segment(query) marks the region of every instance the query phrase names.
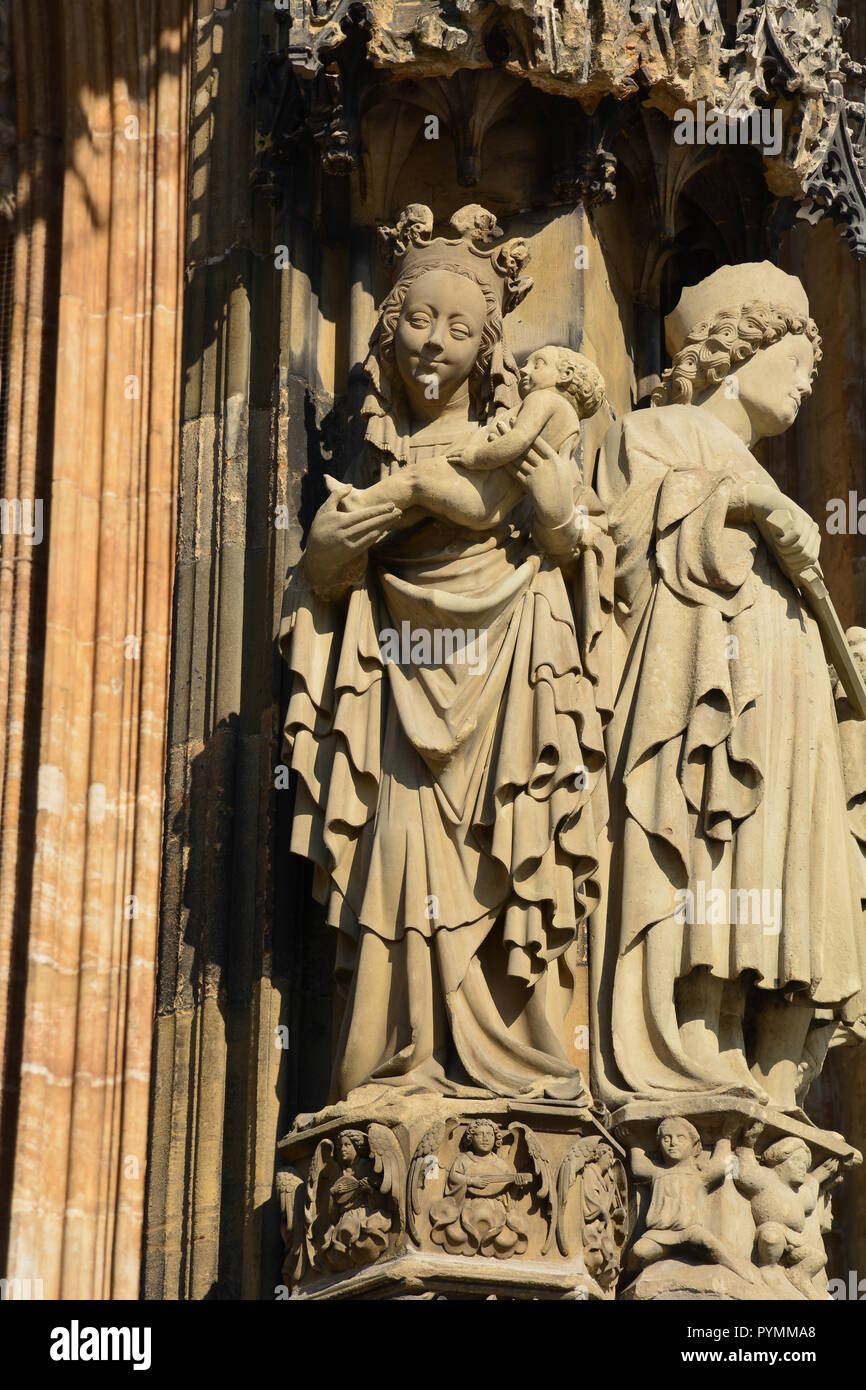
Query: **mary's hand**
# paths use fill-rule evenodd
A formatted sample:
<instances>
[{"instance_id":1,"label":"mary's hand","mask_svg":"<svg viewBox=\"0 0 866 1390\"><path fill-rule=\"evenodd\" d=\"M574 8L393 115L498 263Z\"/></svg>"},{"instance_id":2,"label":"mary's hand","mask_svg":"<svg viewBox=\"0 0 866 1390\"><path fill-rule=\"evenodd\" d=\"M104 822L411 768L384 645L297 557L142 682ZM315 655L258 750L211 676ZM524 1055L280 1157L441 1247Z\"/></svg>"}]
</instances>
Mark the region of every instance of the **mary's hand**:
<instances>
[{"instance_id":1,"label":"mary's hand","mask_svg":"<svg viewBox=\"0 0 866 1390\"><path fill-rule=\"evenodd\" d=\"M347 511L338 510L340 492L334 492L316 514L311 527L305 551L305 564L312 587L325 591L333 587L347 571L354 575L369 548L387 535L392 521L399 517L399 510L393 503L385 502Z\"/></svg>"},{"instance_id":2,"label":"mary's hand","mask_svg":"<svg viewBox=\"0 0 866 1390\"><path fill-rule=\"evenodd\" d=\"M570 450L559 454L543 440L538 438L523 460L511 466L512 471L522 484L532 500L537 520L545 527L551 529L564 525L571 519L574 509L575 464Z\"/></svg>"}]
</instances>

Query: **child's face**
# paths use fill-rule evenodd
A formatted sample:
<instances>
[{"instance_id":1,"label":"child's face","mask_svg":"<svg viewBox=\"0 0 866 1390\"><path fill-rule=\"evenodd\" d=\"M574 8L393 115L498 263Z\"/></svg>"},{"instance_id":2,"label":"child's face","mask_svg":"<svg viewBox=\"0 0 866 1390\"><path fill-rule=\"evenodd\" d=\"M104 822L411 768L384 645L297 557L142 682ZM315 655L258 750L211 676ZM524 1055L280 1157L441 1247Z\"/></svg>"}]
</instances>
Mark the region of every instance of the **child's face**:
<instances>
[{"instance_id":1,"label":"child's face","mask_svg":"<svg viewBox=\"0 0 866 1390\"><path fill-rule=\"evenodd\" d=\"M555 352L545 349L540 349L530 355L521 370L520 386L522 394L525 395L534 390L554 388L559 384L560 376Z\"/></svg>"},{"instance_id":2,"label":"child's face","mask_svg":"<svg viewBox=\"0 0 866 1390\"><path fill-rule=\"evenodd\" d=\"M693 1143L692 1139L686 1130L674 1122L660 1127L658 1133L658 1139L660 1148L665 1157L674 1162L678 1162L690 1155L692 1151Z\"/></svg>"}]
</instances>

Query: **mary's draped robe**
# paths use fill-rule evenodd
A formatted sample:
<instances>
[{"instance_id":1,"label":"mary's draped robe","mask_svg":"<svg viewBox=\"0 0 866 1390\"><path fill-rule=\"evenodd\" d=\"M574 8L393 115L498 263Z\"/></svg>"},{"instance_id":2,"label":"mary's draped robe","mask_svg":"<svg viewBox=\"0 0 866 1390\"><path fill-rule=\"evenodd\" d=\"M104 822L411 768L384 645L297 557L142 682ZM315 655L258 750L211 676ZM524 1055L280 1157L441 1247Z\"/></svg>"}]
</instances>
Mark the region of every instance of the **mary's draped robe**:
<instances>
[{"instance_id":1,"label":"mary's draped robe","mask_svg":"<svg viewBox=\"0 0 866 1390\"><path fill-rule=\"evenodd\" d=\"M281 638L293 680L284 736L298 778L292 849L314 861L316 895L328 904L328 922L338 930L337 978L346 994L332 1089L335 1100L368 1080L452 1090L468 1087L505 1095L547 1092L587 1100L579 1073L567 1054L565 1029L574 991L578 927L598 899L596 840L606 817L603 740L591 669L602 621L600 589L601 550L579 563L577 624L564 574L533 545L526 516L521 526L511 519L487 533L430 518L370 551L365 573L343 600L330 602L308 587L302 561L289 586ZM412 632L445 630L485 634L483 670L477 642L470 661L403 665L383 660L380 635L408 622ZM406 455L422 462L425 453L417 448ZM580 661L578 635L590 660Z\"/></svg>"}]
</instances>

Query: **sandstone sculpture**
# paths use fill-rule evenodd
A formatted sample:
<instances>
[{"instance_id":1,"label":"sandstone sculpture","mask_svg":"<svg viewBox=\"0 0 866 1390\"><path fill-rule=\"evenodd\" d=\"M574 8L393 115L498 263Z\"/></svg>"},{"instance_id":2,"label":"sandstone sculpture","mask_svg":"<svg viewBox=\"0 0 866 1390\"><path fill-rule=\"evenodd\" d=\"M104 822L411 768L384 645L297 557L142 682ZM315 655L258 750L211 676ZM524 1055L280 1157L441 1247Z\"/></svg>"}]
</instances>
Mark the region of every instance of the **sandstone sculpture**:
<instances>
[{"instance_id":1,"label":"sandstone sculpture","mask_svg":"<svg viewBox=\"0 0 866 1390\"><path fill-rule=\"evenodd\" d=\"M577 928L598 896L596 843L606 812L601 727L589 664L580 656L574 602L585 624L600 623L604 537L590 517L597 509L572 460L575 412L561 456L540 438L524 459L477 472L447 461L447 455L486 440L488 427L519 403L517 368L504 339L503 318L529 291L524 243L500 244L494 218L479 207L460 209L444 237L433 237L430 209L413 204L383 239L396 282L381 308L367 361L366 454L318 512L288 596L282 639L294 680L285 735L299 782L293 848L313 860L330 922L339 932L337 969L346 999L331 1093L336 1101L371 1080L461 1094L553 1094L587 1102L584 1084L564 1045L564 1023L571 1001ZM385 636L407 631L413 645L404 661L384 660ZM445 661L434 658L444 629L450 640Z\"/></svg>"},{"instance_id":2,"label":"sandstone sculpture","mask_svg":"<svg viewBox=\"0 0 866 1390\"><path fill-rule=\"evenodd\" d=\"M726 267L685 291L667 326L672 361L649 410L628 415L609 429L589 487L572 458L580 421L601 405L605 383L591 362L554 344L531 353L521 375L507 348L502 318L530 292L525 243L502 243L493 217L477 205L462 208L439 237L429 208L414 203L379 237L393 276L367 355L366 451L319 509L288 591L282 637L294 684L284 733L298 781L293 848L310 858L338 940L337 968L344 994L329 1110L301 1118L282 1144L289 1276L300 1296L332 1297L329 1275L405 1291L423 1255L426 1287L529 1295L520 1261L545 1261L544 1297L652 1297L823 1298L828 1189L858 1156L840 1136L816 1129L799 1108L830 1044L855 1039L864 1027L863 857L857 833L865 688L822 584L818 528L760 466L752 450L793 423L820 359L820 341L801 283L768 263ZM589 918L594 1109L566 1037L578 928ZM342 1172L328 1179L327 1220L318 1187L336 1152ZM636 1187L633 1212L617 1140L626 1146Z\"/></svg>"},{"instance_id":3,"label":"sandstone sculpture","mask_svg":"<svg viewBox=\"0 0 866 1390\"><path fill-rule=\"evenodd\" d=\"M631 1259L638 1266L647 1265L683 1248L691 1248L709 1259L738 1273L748 1281L755 1278L749 1266L735 1257L707 1228L704 1217L705 1195L730 1175L731 1141L726 1135L717 1140L711 1159L705 1163L700 1135L689 1121L669 1116L660 1122L657 1133L661 1164L651 1161L638 1143L633 1146L630 1154L632 1170L636 1179L652 1181L652 1194L646 1220L647 1230L632 1247Z\"/></svg>"},{"instance_id":4,"label":"sandstone sculpture","mask_svg":"<svg viewBox=\"0 0 866 1390\"><path fill-rule=\"evenodd\" d=\"M858 848L848 828L842 761L831 685L818 625L794 584L818 556L819 528L775 484L750 451L759 440L789 428L809 387L821 348L801 284L767 263L724 268L685 294L667 325L673 365L657 395L661 408L628 417L608 435L595 483L617 545L619 671L638 672L624 681L606 737L615 820L605 948L596 950L600 1089L605 1101L693 1092L741 1091L788 1110L797 1107L800 1064L811 1033L853 1022L861 1008L862 948Z\"/></svg>"},{"instance_id":5,"label":"sandstone sculpture","mask_svg":"<svg viewBox=\"0 0 866 1390\"><path fill-rule=\"evenodd\" d=\"M767 1272L780 1265L793 1286L808 1299L826 1297L826 1280L818 1281L828 1260L823 1245L824 1226L821 1220L824 1187L836 1181L838 1161L831 1157L813 1168L811 1153L807 1142L794 1136L777 1141L764 1149L760 1163L754 1153L754 1132L746 1135L739 1150L735 1180L739 1189L750 1198L752 1215L756 1225L756 1253L758 1262Z\"/></svg>"},{"instance_id":6,"label":"sandstone sculpture","mask_svg":"<svg viewBox=\"0 0 866 1390\"><path fill-rule=\"evenodd\" d=\"M480 1118L467 1125L461 1141L460 1152L448 1169L445 1181L445 1195L430 1208L432 1242L454 1252L471 1255L477 1252L503 1259L523 1253L528 1245L527 1221L514 1200L523 1190L532 1187L537 1174L518 1171L501 1151L509 1140L512 1146L518 1138L515 1128L505 1133L489 1119ZM533 1143L531 1151L538 1177L550 1192L551 1186L549 1167L539 1147Z\"/></svg>"}]
</instances>

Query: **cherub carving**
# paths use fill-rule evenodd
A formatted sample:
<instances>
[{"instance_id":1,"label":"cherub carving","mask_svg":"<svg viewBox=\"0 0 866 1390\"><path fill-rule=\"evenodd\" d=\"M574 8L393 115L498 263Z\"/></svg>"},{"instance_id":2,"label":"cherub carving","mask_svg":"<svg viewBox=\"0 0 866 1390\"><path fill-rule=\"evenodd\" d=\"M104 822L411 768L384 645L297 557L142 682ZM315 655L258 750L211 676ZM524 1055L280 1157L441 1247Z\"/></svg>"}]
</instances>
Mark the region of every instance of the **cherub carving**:
<instances>
[{"instance_id":1,"label":"cherub carving","mask_svg":"<svg viewBox=\"0 0 866 1390\"><path fill-rule=\"evenodd\" d=\"M410 1234L417 1244L421 1242L421 1231L420 1220L423 1189L431 1178L438 1177L440 1171L438 1157L440 1150L445 1142L450 1139L459 1123L456 1119L438 1121L423 1136L414 1154L409 1171L409 1204L408 1225Z\"/></svg>"},{"instance_id":2,"label":"cherub carving","mask_svg":"<svg viewBox=\"0 0 866 1390\"><path fill-rule=\"evenodd\" d=\"M810 1171L812 1160L811 1150L804 1140L791 1136L778 1140L765 1149L759 1161L754 1148L760 1126L753 1126L737 1149L735 1179L738 1189L751 1200L752 1215L756 1226L755 1249L758 1262L765 1270L780 1266L790 1283L809 1300L827 1298L826 1288L815 1279L825 1267L827 1257L823 1247L821 1228L823 1213L822 1189L831 1184L838 1171L838 1161L830 1158Z\"/></svg>"},{"instance_id":3,"label":"cherub carving","mask_svg":"<svg viewBox=\"0 0 866 1390\"><path fill-rule=\"evenodd\" d=\"M578 1139L569 1149L562 1161L557 1180L558 1206L557 1232L560 1249L567 1257L571 1252L570 1232L575 1228L567 1219L569 1213L568 1200L572 1189L580 1178L579 1232L587 1270L604 1290L614 1288L620 1269L620 1258L627 1231L627 1191L624 1173L610 1144L595 1135Z\"/></svg>"},{"instance_id":4,"label":"cherub carving","mask_svg":"<svg viewBox=\"0 0 866 1390\"><path fill-rule=\"evenodd\" d=\"M337 1138L336 1145L329 1139L322 1140L314 1154L307 1183L307 1198L305 1210L307 1250L310 1264L340 1271L372 1263L384 1253L392 1236L403 1230L406 1166L398 1143L389 1127L373 1123L368 1130L344 1129ZM318 1240L314 1228L322 1208L321 1182L330 1179L327 1193L327 1226Z\"/></svg>"},{"instance_id":5,"label":"cherub carving","mask_svg":"<svg viewBox=\"0 0 866 1390\"><path fill-rule=\"evenodd\" d=\"M443 1197L430 1206L431 1240L448 1251L469 1256L477 1253L502 1259L522 1254L528 1246L529 1220L518 1204L518 1194L531 1188L548 1209L548 1231L542 1253L549 1249L555 1224L555 1196L549 1164L534 1135L526 1126L515 1122L506 1131L484 1116L466 1123L459 1141L459 1152L450 1164L445 1177ZM410 1227L417 1240L422 1188L431 1172L431 1163L442 1144L462 1126L452 1121L434 1126L422 1140L413 1160L409 1183L411 1208ZM518 1173L515 1160L519 1139L523 1139L534 1171Z\"/></svg>"},{"instance_id":6,"label":"cherub carving","mask_svg":"<svg viewBox=\"0 0 866 1390\"><path fill-rule=\"evenodd\" d=\"M722 1241L705 1227L704 1206L707 1193L723 1182L733 1168L730 1135L721 1135L709 1159L703 1154L701 1138L695 1126L685 1119L670 1116L658 1125L657 1136L662 1163L652 1162L640 1145L633 1145L630 1156L633 1174L638 1181L652 1181L652 1190L645 1231L632 1248L629 1261L640 1267L687 1250L726 1267L752 1283L757 1277L753 1267L728 1250Z\"/></svg>"}]
</instances>

